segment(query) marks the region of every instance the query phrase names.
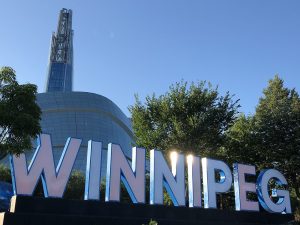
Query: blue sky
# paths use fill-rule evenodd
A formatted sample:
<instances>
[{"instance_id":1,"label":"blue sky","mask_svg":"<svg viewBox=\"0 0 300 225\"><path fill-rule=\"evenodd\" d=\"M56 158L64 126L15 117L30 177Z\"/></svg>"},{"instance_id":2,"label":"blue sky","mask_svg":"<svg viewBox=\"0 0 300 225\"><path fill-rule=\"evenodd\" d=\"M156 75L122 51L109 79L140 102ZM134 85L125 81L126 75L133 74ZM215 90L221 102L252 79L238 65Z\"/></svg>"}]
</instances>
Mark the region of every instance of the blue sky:
<instances>
[{"instance_id":1,"label":"blue sky","mask_svg":"<svg viewBox=\"0 0 300 225\"><path fill-rule=\"evenodd\" d=\"M25 1L9 0L0 0L0 66L8 65L15 69L20 83L30 82L39 86L39 92L44 92L51 33L56 30L59 10L63 7L73 9L74 49L74 90L98 93L111 99L129 116L127 107L134 103L134 93L138 93L142 100L149 94L156 93L157 95L165 93L171 84L181 80L192 81L206 80L219 87L221 93L228 91L240 98L241 110L247 114L253 113L264 88L269 80L277 74L284 79L287 87L300 90L300 0L250 0L246 1L236 0L220 1L212 0L109 0L105 1L97 0L84 1L80 0L29 0Z\"/></svg>"}]
</instances>

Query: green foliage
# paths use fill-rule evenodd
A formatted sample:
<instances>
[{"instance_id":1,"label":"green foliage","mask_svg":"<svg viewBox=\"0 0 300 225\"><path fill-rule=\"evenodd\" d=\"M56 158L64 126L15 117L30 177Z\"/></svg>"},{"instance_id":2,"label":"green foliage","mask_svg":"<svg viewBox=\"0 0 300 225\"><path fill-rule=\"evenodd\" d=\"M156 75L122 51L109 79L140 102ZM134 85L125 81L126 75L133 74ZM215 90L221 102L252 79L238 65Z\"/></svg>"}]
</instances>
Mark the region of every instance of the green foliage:
<instances>
[{"instance_id":1,"label":"green foliage","mask_svg":"<svg viewBox=\"0 0 300 225\"><path fill-rule=\"evenodd\" d=\"M223 96L219 95L217 88L212 88L210 84L206 84L206 82L192 83L189 87L185 81L172 85L167 93L158 97L153 94L151 97L147 95L145 104L141 103L137 96L135 104L129 108L132 115L133 129L136 136L136 141L137 145L145 147L148 149L157 148L163 151L167 151L171 149L177 149L185 152L189 152L203 155L212 154L211 150L215 150L223 145L225 136L224 134L233 123L237 114L237 110L239 106L237 102L232 100L232 96L227 93Z\"/></svg>"},{"instance_id":2,"label":"green foliage","mask_svg":"<svg viewBox=\"0 0 300 225\"><path fill-rule=\"evenodd\" d=\"M150 220L148 225L158 225L157 221L150 219L152 220ZM143 223L143 225L144 225L144 224Z\"/></svg>"},{"instance_id":3,"label":"green foliage","mask_svg":"<svg viewBox=\"0 0 300 225\"><path fill-rule=\"evenodd\" d=\"M1 87L12 84L16 83L16 78L15 71L10 67L2 67L0 70L0 75L1 73L0 80L0 87Z\"/></svg>"},{"instance_id":4,"label":"green foliage","mask_svg":"<svg viewBox=\"0 0 300 225\"><path fill-rule=\"evenodd\" d=\"M288 180L290 187L294 189L299 202L300 199L300 111L300 99L298 93L293 89L285 88L283 80L276 76L269 83L268 87L263 92L263 96L260 100L255 113L253 116L246 117L242 115L231 128L227 133L227 143L224 155L230 156L232 160L255 164L260 169L269 167L273 167L282 172Z\"/></svg>"},{"instance_id":5,"label":"green foliage","mask_svg":"<svg viewBox=\"0 0 300 225\"><path fill-rule=\"evenodd\" d=\"M11 176L10 169L7 167L3 165L0 165L0 181L7 182L7 183L11 183Z\"/></svg>"},{"instance_id":6,"label":"green foliage","mask_svg":"<svg viewBox=\"0 0 300 225\"><path fill-rule=\"evenodd\" d=\"M149 225L158 225L157 221L151 219L149 223Z\"/></svg>"},{"instance_id":7,"label":"green foliage","mask_svg":"<svg viewBox=\"0 0 300 225\"><path fill-rule=\"evenodd\" d=\"M237 162L247 164L256 164L262 161L262 158L260 154L260 150L257 146L257 137L255 129L255 118L248 116L248 117L243 114L241 114L232 127L228 131L226 134L227 136L225 144L226 148L219 151L219 156L230 164Z\"/></svg>"},{"instance_id":8,"label":"green foliage","mask_svg":"<svg viewBox=\"0 0 300 225\"><path fill-rule=\"evenodd\" d=\"M0 70L0 159L9 153L17 155L32 148L31 139L41 132L40 121L41 115L41 111L39 107L36 103L37 86L30 84L19 85L16 79L15 71L9 67L2 67Z\"/></svg>"},{"instance_id":9,"label":"green foliage","mask_svg":"<svg viewBox=\"0 0 300 225\"><path fill-rule=\"evenodd\" d=\"M300 200L300 119L300 99L298 93L293 89L291 90L283 86L283 80L277 76L269 82L269 86L264 91L264 97L260 99L259 105L257 107L255 116L257 127L257 134L259 138L259 146L261 150L261 154L265 160L261 162L264 166L273 166L283 172L285 176L289 181L289 182L295 189L298 200Z\"/></svg>"},{"instance_id":10,"label":"green foliage","mask_svg":"<svg viewBox=\"0 0 300 225\"><path fill-rule=\"evenodd\" d=\"M79 171L73 171L68 182L66 190L64 194L64 198L69 199L76 199L83 200L84 195L85 183L85 176Z\"/></svg>"}]
</instances>

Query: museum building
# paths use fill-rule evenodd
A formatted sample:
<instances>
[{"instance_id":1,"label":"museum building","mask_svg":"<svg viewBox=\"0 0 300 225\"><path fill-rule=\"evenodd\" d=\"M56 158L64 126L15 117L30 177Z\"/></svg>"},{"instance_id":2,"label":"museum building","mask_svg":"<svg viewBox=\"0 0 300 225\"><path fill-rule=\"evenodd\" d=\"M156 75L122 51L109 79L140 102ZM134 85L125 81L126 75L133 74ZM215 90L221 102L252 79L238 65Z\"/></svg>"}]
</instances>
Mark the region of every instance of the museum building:
<instances>
[{"instance_id":1,"label":"museum building","mask_svg":"<svg viewBox=\"0 0 300 225\"><path fill-rule=\"evenodd\" d=\"M52 34L51 44L49 58L48 73L46 85L46 92L37 94L37 102L42 111L42 117L41 122L42 132L51 135L54 158L56 166L60 158L68 137L74 137L82 139L82 143L74 167L75 170L85 171L86 163L87 144L89 140L102 142L103 153L102 156L102 172L104 172L106 167L106 152L108 143L118 143L121 147L127 157L131 159L131 149L134 142L131 124L131 120L122 112L118 106L109 99L103 96L94 93L73 91L73 41L72 18L72 11L67 9L63 9L60 11L57 31ZM31 160L33 152L27 155L27 159Z\"/></svg>"}]
</instances>

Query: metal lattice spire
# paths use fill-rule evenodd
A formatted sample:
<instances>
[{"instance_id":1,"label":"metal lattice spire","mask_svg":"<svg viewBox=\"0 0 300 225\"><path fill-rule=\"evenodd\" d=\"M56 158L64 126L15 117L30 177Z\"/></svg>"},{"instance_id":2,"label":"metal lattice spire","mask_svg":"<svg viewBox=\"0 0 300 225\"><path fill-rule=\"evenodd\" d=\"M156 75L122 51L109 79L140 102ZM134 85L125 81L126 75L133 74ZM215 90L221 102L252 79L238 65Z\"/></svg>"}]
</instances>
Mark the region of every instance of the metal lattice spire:
<instances>
[{"instance_id":1,"label":"metal lattice spire","mask_svg":"<svg viewBox=\"0 0 300 225\"><path fill-rule=\"evenodd\" d=\"M48 75L46 88L46 92L53 92L57 91L62 92L72 91L73 65L73 41L72 18L72 11L67 9L63 9L60 11L57 32L52 34L49 61Z\"/></svg>"}]
</instances>

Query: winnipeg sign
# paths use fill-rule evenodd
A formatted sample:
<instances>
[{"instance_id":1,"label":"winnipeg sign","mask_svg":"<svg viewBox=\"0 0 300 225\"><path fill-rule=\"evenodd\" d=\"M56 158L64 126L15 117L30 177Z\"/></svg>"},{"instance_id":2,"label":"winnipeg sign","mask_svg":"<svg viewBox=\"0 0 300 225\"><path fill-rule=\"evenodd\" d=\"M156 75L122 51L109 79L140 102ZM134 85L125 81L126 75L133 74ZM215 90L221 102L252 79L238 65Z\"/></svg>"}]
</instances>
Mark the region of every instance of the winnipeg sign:
<instances>
[{"instance_id":1,"label":"winnipeg sign","mask_svg":"<svg viewBox=\"0 0 300 225\"><path fill-rule=\"evenodd\" d=\"M260 172L255 182L251 182L246 179L249 175L255 177L256 173L255 166L235 163L232 172L229 166L222 161L190 155L186 156L171 152L171 169L160 151L154 149L150 151L150 205L163 205L163 189L165 188L175 206L186 206L186 201L190 207L217 208L217 194L227 192L234 186L235 202L235 209L239 211L259 211L259 204L269 213L291 213L290 195L288 190L283 189L287 184L285 177L276 169L265 169ZM40 178L42 179L43 189L45 197L51 197L62 198L64 194L75 160L80 148L81 140L74 138L68 138L60 159L56 167L54 161L50 134L41 134L38 139L38 146L29 165L27 165L25 155L11 156L10 161L14 193L16 195L32 195ZM118 144L108 144L107 159L105 201L120 201L121 182L123 183L133 203L146 203L145 197L146 193L145 188L146 172L146 149L136 147L132 148L132 161L129 163L121 148ZM102 148L102 143L90 140L88 143L84 200L100 200ZM257 194L258 201L248 199L248 193ZM270 190L270 181L276 182L276 189ZM184 178L187 173L187 186ZM186 199L186 189L188 194Z\"/></svg>"}]
</instances>

